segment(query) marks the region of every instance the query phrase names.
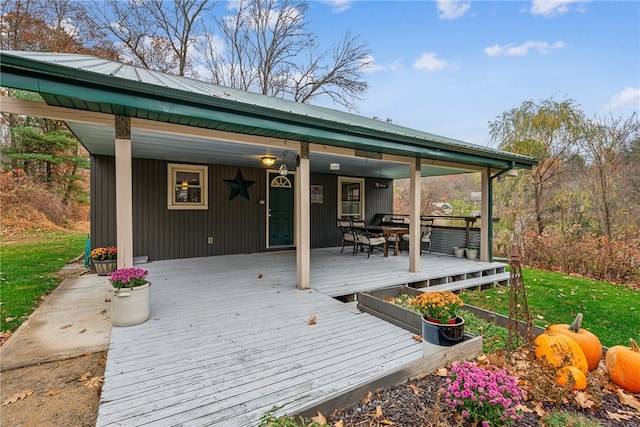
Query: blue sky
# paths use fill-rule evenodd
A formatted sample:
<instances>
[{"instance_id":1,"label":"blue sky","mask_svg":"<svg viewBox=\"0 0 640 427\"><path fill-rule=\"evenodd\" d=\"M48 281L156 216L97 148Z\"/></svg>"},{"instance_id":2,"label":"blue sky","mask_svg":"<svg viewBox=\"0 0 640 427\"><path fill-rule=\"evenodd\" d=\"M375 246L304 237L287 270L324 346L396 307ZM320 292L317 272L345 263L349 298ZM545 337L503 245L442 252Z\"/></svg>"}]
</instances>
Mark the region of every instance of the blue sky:
<instances>
[{"instance_id":1,"label":"blue sky","mask_svg":"<svg viewBox=\"0 0 640 427\"><path fill-rule=\"evenodd\" d=\"M537 1L401 1L327 0L311 2L309 20L312 31L320 36L323 45L330 45L349 29L368 43L372 52L373 62L365 77L371 88L358 104L359 114L369 117L390 118L397 124L482 145L496 145L490 141L488 122L529 100L537 102L546 99L573 99L588 116L627 116L640 110L640 1L601 1L551 0Z\"/></svg>"}]
</instances>

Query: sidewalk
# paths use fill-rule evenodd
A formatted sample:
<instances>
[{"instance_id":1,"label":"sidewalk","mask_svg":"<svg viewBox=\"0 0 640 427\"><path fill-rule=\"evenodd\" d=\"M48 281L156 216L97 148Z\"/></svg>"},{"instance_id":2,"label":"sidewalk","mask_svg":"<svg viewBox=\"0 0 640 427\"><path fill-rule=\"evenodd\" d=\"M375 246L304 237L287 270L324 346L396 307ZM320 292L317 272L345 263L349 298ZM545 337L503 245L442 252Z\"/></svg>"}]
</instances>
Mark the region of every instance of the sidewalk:
<instances>
[{"instance_id":1,"label":"sidewalk","mask_svg":"<svg viewBox=\"0 0 640 427\"><path fill-rule=\"evenodd\" d=\"M106 277L93 274L75 275L73 269L84 270L75 265L69 265L62 271L73 274L66 278L0 348L0 371L8 370L50 361L72 358L85 354L108 350L111 331L110 310L111 288Z\"/></svg>"}]
</instances>

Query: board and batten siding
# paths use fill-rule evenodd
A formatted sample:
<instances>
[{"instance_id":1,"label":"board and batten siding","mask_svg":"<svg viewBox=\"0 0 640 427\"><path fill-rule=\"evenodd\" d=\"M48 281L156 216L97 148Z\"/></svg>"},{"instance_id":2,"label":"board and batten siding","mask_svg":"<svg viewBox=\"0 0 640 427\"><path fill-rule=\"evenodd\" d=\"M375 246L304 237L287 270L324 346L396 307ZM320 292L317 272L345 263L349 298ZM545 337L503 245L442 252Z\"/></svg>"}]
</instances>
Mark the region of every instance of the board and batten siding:
<instances>
[{"instance_id":1,"label":"board and batten siding","mask_svg":"<svg viewBox=\"0 0 640 427\"><path fill-rule=\"evenodd\" d=\"M262 252L266 250L266 204L260 204L260 200L266 200L266 173L265 169L208 164L208 178L209 206L207 210L167 210L167 161L133 158L132 163L134 256L148 256L150 260L172 259ZM110 156L91 156L91 232L92 248L116 244L115 159ZM336 226L337 210L337 175L311 173L311 185L323 185L323 203L310 205L311 233L311 248L339 246L340 234ZM392 180L367 179L365 185L365 213L369 222L377 212L392 211ZM245 180L256 182L247 189L251 200L238 196L229 201L230 188L223 181L234 179L239 168ZM374 189L374 182L384 182L389 186L385 189ZM214 243L208 244L207 237L213 237Z\"/></svg>"}]
</instances>

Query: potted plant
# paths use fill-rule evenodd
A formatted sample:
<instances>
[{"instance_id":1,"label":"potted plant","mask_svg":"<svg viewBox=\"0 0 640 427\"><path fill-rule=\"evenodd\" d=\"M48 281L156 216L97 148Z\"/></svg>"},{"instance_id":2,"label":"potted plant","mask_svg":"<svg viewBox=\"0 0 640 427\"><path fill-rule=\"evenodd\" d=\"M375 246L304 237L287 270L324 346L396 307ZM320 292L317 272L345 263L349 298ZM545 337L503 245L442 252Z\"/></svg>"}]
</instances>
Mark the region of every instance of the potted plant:
<instances>
[{"instance_id":1,"label":"potted plant","mask_svg":"<svg viewBox=\"0 0 640 427\"><path fill-rule=\"evenodd\" d=\"M115 326L130 326L139 324L145 322L150 317L149 302L149 289L150 283L146 278L149 272L139 268L122 268L109 273L109 280L115 291L112 301L111 313L112 323Z\"/></svg>"},{"instance_id":2,"label":"potted plant","mask_svg":"<svg viewBox=\"0 0 640 427\"><path fill-rule=\"evenodd\" d=\"M471 260L475 260L477 257L478 251L478 247L472 246L471 246L465 249L465 251L466 257Z\"/></svg>"},{"instance_id":3,"label":"potted plant","mask_svg":"<svg viewBox=\"0 0 640 427\"><path fill-rule=\"evenodd\" d=\"M114 246L108 246L106 247L100 247L93 249L90 253L90 258L97 274L100 276L105 276L117 268L117 248Z\"/></svg>"},{"instance_id":4,"label":"potted plant","mask_svg":"<svg viewBox=\"0 0 640 427\"><path fill-rule=\"evenodd\" d=\"M447 346L453 345L461 341L464 336L464 319L458 315L459 311L464 304L459 296L450 291L427 291L410 300L410 304L414 310L422 314L422 336L425 341L436 345Z\"/></svg>"},{"instance_id":5,"label":"potted plant","mask_svg":"<svg viewBox=\"0 0 640 427\"><path fill-rule=\"evenodd\" d=\"M465 252L465 248L455 247L454 246L453 250L455 257L460 258L462 258L463 257Z\"/></svg>"}]
</instances>

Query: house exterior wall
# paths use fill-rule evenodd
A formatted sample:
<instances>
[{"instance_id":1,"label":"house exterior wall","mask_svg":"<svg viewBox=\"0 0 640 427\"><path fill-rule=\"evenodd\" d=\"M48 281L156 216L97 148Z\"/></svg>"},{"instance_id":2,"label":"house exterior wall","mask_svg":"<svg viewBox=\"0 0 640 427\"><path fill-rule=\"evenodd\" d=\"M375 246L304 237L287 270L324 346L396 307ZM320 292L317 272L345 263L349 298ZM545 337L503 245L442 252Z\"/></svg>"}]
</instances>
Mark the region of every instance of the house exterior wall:
<instances>
[{"instance_id":1,"label":"house exterior wall","mask_svg":"<svg viewBox=\"0 0 640 427\"><path fill-rule=\"evenodd\" d=\"M261 252L266 250L266 205L260 204L260 200L266 200L266 169L208 164L208 180L209 206L207 210L167 210L167 161L143 159L132 159L134 256L148 256L150 260L185 258ZM92 248L116 244L115 159L110 156L91 156L91 230ZM337 175L311 173L311 185L321 185L323 189L323 204L310 204L311 236L311 248L339 246L340 234L336 226L337 210ZM392 180L367 179L365 183L365 215L370 222L376 212L392 212L393 202ZM230 188L222 180L234 179L239 168L245 180L256 182L247 189L251 200L238 196L229 201ZM387 183L387 189L374 188L375 182ZM214 237L214 244L207 244L207 237Z\"/></svg>"}]
</instances>

